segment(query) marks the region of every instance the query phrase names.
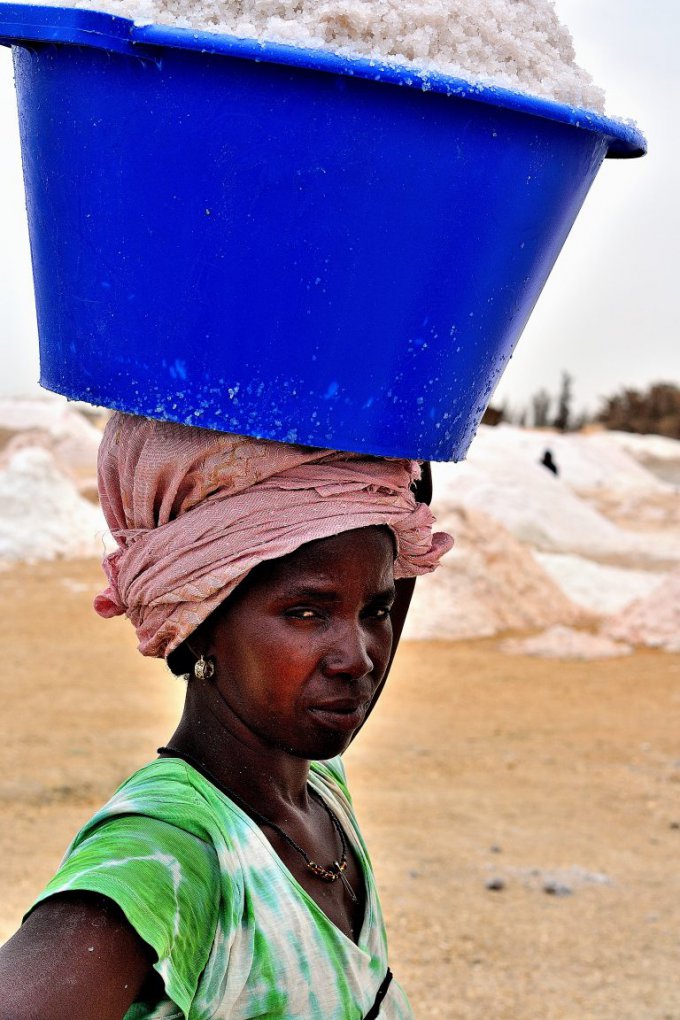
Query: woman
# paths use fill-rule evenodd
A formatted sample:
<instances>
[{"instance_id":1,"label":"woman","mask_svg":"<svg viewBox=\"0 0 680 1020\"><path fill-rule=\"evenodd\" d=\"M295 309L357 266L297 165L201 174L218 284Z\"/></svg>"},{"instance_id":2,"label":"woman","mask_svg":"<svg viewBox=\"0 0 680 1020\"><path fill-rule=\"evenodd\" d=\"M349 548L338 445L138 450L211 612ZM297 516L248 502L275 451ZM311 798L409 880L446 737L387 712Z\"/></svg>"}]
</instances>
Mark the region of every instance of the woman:
<instances>
[{"instance_id":1,"label":"woman","mask_svg":"<svg viewBox=\"0 0 680 1020\"><path fill-rule=\"evenodd\" d=\"M136 629L142 654L166 658L172 671L188 676L186 703L179 727L155 760L131 777L75 838L59 871L0 955L0 1001L2 1017L117 1020L269 1017L334 1020L411 1017L407 1000L388 970L384 927L369 860L354 817L340 756L367 717L384 683L409 600L414 576L434 569L452 540L431 533L432 514L410 491L420 472L416 464L267 442L116 414L107 425L99 457L100 500L119 549L104 562L111 586L94 603L101 616L128 615Z\"/></svg>"}]
</instances>

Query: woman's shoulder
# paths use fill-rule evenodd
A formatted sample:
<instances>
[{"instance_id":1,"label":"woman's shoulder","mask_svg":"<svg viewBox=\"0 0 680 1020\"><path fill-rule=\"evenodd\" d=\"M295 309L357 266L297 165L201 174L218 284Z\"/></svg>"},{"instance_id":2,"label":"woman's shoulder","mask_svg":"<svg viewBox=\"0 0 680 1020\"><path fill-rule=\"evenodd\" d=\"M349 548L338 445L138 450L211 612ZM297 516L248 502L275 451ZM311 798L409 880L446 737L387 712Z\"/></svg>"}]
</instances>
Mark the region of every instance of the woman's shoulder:
<instances>
[{"instance_id":1,"label":"woman's shoulder","mask_svg":"<svg viewBox=\"0 0 680 1020\"><path fill-rule=\"evenodd\" d=\"M211 834L215 824L213 806L201 787L200 777L181 760L166 758L158 758L141 767L125 780L108 801L92 818L85 829L93 829L114 818L140 816L162 822L184 830L205 841L211 841Z\"/></svg>"},{"instance_id":2,"label":"woman's shoulder","mask_svg":"<svg viewBox=\"0 0 680 1020\"><path fill-rule=\"evenodd\" d=\"M157 786L165 789L170 785L189 790L194 788L190 778L194 770L190 769L185 761L177 757L159 756L140 767L121 783L116 793L128 790L143 788L149 789Z\"/></svg>"},{"instance_id":3,"label":"woman's shoulder","mask_svg":"<svg viewBox=\"0 0 680 1020\"><path fill-rule=\"evenodd\" d=\"M184 805L205 800L201 793L201 776L184 761L178 758L168 757L159 757L142 766L129 776L116 790L109 803L123 805L127 802L138 804L154 803L158 802L167 804L169 799L176 798Z\"/></svg>"}]
</instances>

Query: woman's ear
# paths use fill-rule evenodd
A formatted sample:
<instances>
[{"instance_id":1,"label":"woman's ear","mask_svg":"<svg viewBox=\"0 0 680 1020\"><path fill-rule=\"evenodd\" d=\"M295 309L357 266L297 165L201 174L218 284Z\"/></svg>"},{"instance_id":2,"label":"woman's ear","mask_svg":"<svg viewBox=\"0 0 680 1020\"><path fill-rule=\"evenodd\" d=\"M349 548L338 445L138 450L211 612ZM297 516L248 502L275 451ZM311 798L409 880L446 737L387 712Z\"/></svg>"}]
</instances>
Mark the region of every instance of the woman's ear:
<instances>
[{"instance_id":1,"label":"woman's ear","mask_svg":"<svg viewBox=\"0 0 680 1020\"><path fill-rule=\"evenodd\" d=\"M196 658L192 653L185 641L179 646L167 655L166 660L168 667L173 674L178 677L182 677L191 676Z\"/></svg>"},{"instance_id":2,"label":"woman's ear","mask_svg":"<svg viewBox=\"0 0 680 1020\"><path fill-rule=\"evenodd\" d=\"M421 478L412 485L412 490L417 501L429 505L431 504L433 494L431 465L429 461L421 461Z\"/></svg>"},{"instance_id":3,"label":"woman's ear","mask_svg":"<svg viewBox=\"0 0 680 1020\"><path fill-rule=\"evenodd\" d=\"M208 656L208 650L211 646L212 634L215 613L219 612L219 608L204 621L175 649L166 656L166 662L171 672L178 677L193 677L194 666L202 654Z\"/></svg>"}]
</instances>

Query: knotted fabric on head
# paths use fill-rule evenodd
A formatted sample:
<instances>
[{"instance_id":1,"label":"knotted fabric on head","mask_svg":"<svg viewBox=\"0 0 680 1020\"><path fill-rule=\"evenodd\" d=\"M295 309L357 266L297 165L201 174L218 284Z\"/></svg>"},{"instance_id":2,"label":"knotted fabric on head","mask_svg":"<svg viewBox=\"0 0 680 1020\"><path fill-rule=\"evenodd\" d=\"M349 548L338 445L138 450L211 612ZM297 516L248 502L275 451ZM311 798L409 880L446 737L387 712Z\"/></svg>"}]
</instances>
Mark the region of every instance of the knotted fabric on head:
<instances>
[{"instance_id":1,"label":"knotted fabric on head","mask_svg":"<svg viewBox=\"0 0 680 1020\"><path fill-rule=\"evenodd\" d=\"M101 504L118 549L103 560L110 587L95 599L94 607L103 618L126 614L136 628L141 653L148 656L166 657L214 611L258 563L288 554L308 542L371 525L389 525L396 539L395 579L431 572L454 541L445 533L432 534L433 515L425 504L417 503L409 485L421 475L416 461L378 458L329 450L285 444L116 413L107 424L99 451L98 476Z\"/></svg>"}]
</instances>

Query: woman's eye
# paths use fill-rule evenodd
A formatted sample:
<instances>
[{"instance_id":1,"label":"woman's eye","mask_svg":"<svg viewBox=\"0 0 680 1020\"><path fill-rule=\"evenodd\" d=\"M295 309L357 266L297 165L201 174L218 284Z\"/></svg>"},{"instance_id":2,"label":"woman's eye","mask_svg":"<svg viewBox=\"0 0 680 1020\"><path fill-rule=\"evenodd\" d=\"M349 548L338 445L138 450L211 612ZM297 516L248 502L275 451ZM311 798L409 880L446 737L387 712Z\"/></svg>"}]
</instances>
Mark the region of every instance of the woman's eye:
<instances>
[{"instance_id":1,"label":"woman's eye","mask_svg":"<svg viewBox=\"0 0 680 1020\"><path fill-rule=\"evenodd\" d=\"M377 619L382 620L389 619L391 612L391 607L379 607L371 611L370 615Z\"/></svg>"},{"instance_id":2,"label":"woman's eye","mask_svg":"<svg viewBox=\"0 0 680 1020\"><path fill-rule=\"evenodd\" d=\"M325 616L320 610L311 608L294 608L286 611L286 616L293 619L308 620L320 619ZM380 606L367 609L362 615L366 618L381 620L385 620L389 619L391 612L391 606Z\"/></svg>"}]
</instances>

